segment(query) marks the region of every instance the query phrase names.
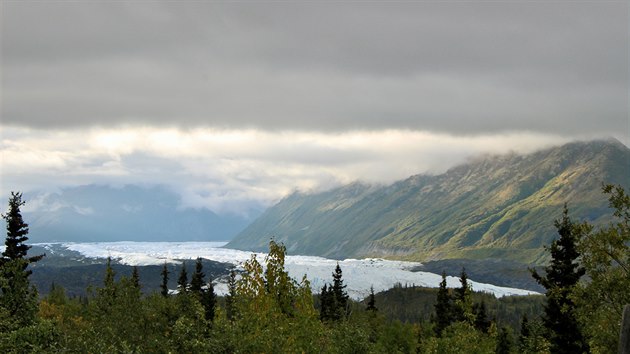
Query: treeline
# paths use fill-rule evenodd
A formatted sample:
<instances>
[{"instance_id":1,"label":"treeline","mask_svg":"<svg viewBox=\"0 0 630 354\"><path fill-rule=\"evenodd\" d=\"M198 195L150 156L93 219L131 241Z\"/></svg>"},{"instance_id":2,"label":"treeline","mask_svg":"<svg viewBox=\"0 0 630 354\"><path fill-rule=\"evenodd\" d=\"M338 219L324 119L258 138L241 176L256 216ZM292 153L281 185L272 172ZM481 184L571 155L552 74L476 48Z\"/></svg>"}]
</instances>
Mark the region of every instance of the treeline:
<instances>
[{"instance_id":1,"label":"treeline","mask_svg":"<svg viewBox=\"0 0 630 354\"><path fill-rule=\"evenodd\" d=\"M460 276L460 286L453 289L446 288L445 273L439 289L433 291L434 302L424 307L419 318L405 317L405 308L395 307L397 303L411 303L404 300L391 300L417 292L399 287L381 294L371 293L364 303L352 302L346 293L341 268L337 266L332 272L331 283L325 285L315 298L306 276L298 281L289 277L284 265L286 249L272 241L263 266L254 254L243 266L243 272L231 274L225 298L216 297L211 279L205 276L202 264L199 259L190 278L185 268L177 275L178 291L168 291L168 279L176 275L163 268L161 291L142 295L138 272L118 277L109 263L101 286L95 288L85 298L68 298L63 288L55 287L40 301L35 288L29 283L29 265L39 260L41 256L27 256L27 225L22 219L19 209L23 204L20 194L12 194L5 219L7 223L6 247L0 259L0 352L107 352L292 353L296 352L357 353L571 353L588 352L607 353L616 351L623 305L630 302L630 199L620 187L605 186L618 223L596 231L586 223L572 223L566 210L556 225L560 237L549 247L552 261L542 272L532 271L534 277L546 290L542 316L538 317L540 298L528 303L490 297L473 293L464 270ZM513 315L502 318L501 313L511 311ZM428 296L426 292L419 290L420 297Z\"/></svg>"},{"instance_id":2,"label":"treeline","mask_svg":"<svg viewBox=\"0 0 630 354\"><path fill-rule=\"evenodd\" d=\"M398 320L402 322L416 323L429 322L434 318L437 299L438 289L407 285L397 284L393 288L376 294L375 298L379 310L388 320ZM519 333L523 316L534 320L542 315L545 299L544 295L512 296L497 298L491 293L472 291L472 302L478 304L485 303L487 317L495 322L498 327L508 326L515 333Z\"/></svg>"}]
</instances>

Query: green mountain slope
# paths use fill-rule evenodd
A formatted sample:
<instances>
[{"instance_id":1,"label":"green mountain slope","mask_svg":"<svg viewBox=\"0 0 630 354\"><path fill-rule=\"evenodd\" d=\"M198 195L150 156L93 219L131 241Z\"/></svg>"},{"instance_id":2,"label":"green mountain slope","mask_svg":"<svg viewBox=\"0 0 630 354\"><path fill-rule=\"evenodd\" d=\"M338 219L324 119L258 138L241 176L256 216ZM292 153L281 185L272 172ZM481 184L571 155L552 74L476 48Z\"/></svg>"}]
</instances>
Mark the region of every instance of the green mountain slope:
<instances>
[{"instance_id":1,"label":"green mountain slope","mask_svg":"<svg viewBox=\"0 0 630 354\"><path fill-rule=\"evenodd\" d=\"M486 156L449 170L438 176L418 175L385 187L370 186L357 183L317 194L294 193L273 206L229 243L228 247L249 250L265 250L271 236L285 244L289 253L341 258L370 256L424 261L429 260L455 258L481 259L492 258L539 264L545 260L544 248L556 235L553 221L561 215L563 203L568 203L572 217L598 224L608 222L610 216L605 195L601 193L602 183L612 183L630 187L630 150L616 140L608 141L577 142L527 155Z\"/></svg>"}]
</instances>

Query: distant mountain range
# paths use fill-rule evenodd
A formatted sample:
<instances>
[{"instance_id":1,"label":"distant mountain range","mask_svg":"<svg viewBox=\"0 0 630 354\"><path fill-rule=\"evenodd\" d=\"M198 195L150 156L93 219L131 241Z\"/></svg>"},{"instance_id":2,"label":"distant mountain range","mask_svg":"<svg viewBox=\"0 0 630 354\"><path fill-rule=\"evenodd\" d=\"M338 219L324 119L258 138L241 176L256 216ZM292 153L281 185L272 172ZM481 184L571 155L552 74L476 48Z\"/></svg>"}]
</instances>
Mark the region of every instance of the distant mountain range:
<instances>
[{"instance_id":1,"label":"distant mountain range","mask_svg":"<svg viewBox=\"0 0 630 354\"><path fill-rule=\"evenodd\" d=\"M252 211L252 218L233 215L218 215L207 209L180 208L181 203L180 196L165 187L158 186L149 188L129 185L120 188L98 185L88 185L77 187L67 188L58 193L47 194L31 193L24 196L27 203L23 210L24 219L30 225L29 242L75 241L79 242L132 240L137 241L225 241L229 240L246 227L261 211Z\"/></svg>"},{"instance_id":2,"label":"distant mountain range","mask_svg":"<svg viewBox=\"0 0 630 354\"><path fill-rule=\"evenodd\" d=\"M481 259L502 259L539 264L546 260L547 254L544 249L557 235L553 222L561 216L563 204L568 203L570 215L574 220L586 220L597 225L611 221L607 198L600 190L603 183L621 184L628 190L630 186L630 149L614 139L604 141L576 142L526 155L513 154L481 157L439 175L417 175L388 186L374 186L356 183L317 194L294 193L270 208L231 241L227 247L255 251L265 250L270 238L283 242L290 254L316 255L334 258L361 257L383 257L424 261L454 258Z\"/></svg>"}]
</instances>

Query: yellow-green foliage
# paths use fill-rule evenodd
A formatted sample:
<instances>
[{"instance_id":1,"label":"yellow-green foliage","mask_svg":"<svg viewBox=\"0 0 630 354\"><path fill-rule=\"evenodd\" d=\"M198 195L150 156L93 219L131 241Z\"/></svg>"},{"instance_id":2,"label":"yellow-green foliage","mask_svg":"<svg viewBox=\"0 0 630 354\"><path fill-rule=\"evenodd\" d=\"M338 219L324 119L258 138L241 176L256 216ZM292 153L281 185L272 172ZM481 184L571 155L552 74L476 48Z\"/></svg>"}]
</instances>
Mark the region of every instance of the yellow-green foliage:
<instances>
[{"instance_id":1,"label":"yellow-green foliage","mask_svg":"<svg viewBox=\"0 0 630 354\"><path fill-rule=\"evenodd\" d=\"M615 222L606 227L593 231L589 225L582 226L590 230L581 241L579 245L582 256L582 263L590 280L584 282L578 286L573 295L574 300L578 306L578 317L588 337L591 351L595 353L609 353L617 350L621 318L624 305L630 303L630 197L621 186L608 185L603 188L605 193L609 194L610 207L614 209Z\"/></svg>"},{"instance_id":2,"label":"yellow-green foliage","mask_svg":"<svg viewBox=\"0 0 630 354\"><path fill-rule=\"evenodd\" d=\"M494 353L496 344L496 334L487 335L476 330L470 324L463 322L457 322L445 329L442 333L442 337L431 337L424 341L421 346L421 352L430 354L471 353L469 354L480 353ZM496 332L495 328L492 332Z\"/></svg>"}]
</instances>

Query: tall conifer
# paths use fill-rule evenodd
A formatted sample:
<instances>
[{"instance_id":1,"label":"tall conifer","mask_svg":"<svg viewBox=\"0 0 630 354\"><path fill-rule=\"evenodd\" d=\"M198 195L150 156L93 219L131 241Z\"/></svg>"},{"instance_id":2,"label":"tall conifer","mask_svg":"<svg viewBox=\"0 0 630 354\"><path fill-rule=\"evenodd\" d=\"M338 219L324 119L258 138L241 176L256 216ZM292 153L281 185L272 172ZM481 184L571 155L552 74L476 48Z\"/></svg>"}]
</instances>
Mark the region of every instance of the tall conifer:
<instances>
[{"instance_id":1,"label":"tall conifer","mask_svg":"<svg viewBox=\"0 0 630 354\"><path fill-rule=\"evenodd\" d=\"M453 308L452 299L447 288L446 274L444 271L442 274L442 280L439 285L436 304L434 305L435 309L435 317L434 319L435 325L434 329L438 337L441 336L443 330L450 325L453 321Z\"/></svg>"},{"instance_id":2,"label":"tall conifer","mask_svg":"<svg viewBox=\"0 0 630 354\"><path fill-rule=\"evenodd\" d=\"M343 282L342 273L341 268L338 263L333 274L333 282L331 291L333 300L333 310L332 315L334 320L339 320L346 317L348 313L348 301L349 297L345 289L346 287Z\"/></svg>"},{"instance_id":3,"label":"tall conifer","mask_svg":"<svg viewBox=\"0 0 630 354\"><path fill-rule=\"evenodd\" d=\"M572 222L568 215L568 210L565 203L562 219L554 223L561 238L553 241L549 249L552 257L550 265L545 268L545 276L540 275L536 270L532 270L532 275L546 290L546 298L545 313L543 321L551 343L551 351L555 353L577 353L588 352L588 347L576 318L576 306L569 295L586 271L576 262L580 255L576 246L579 236L582 232L582 228Z\"/></svg>"},{"instance_id":4,"label":"tall conifer","mask_svg":"<svg viewBox=\"0 0 630 354\"><path fill-rule=\"evenodd\" d=\"M182 268L179 275L178 280L178 289L180 293L185 293L188 289L188 279L185 262L182 263Z\"/></svg>"},{"instance_id":5,"label":"tall conifer","mask_svg":"<svg viewBox=\"0 0 630 354\"><path fill-rule=\"evenodd\" d=\"M164 264L161 272L162 280L160 287L161 291L160 292L163 297L167 297L169 292L168 286L169 274L166 262Z\"/></svg>"},{"instance_id":6,"label":"tall conifer","mask_svg":"<svg viewBox=\"0 0 630 354\"><path fill-rule=\"evenodd\" d=\"M200 302L204 308L205 318L208 321L213 321L215 313L216 301L216 295L214 291L214 287L212 279L209 279L206 285L206 288L202 290Z\"/></svg>"},{"instance_id":7,"label":"tall conifer","mask_svg":"<svg viewBox=\"0 0 630 354\"><path fill-rule=\"evenodd\" d=\"M195 265L195 271L192 276L190 283L190 291L196 294L201 295L205 275L203 272L203 266L201 258L197 258Z\"/></svg>"},{"instance_id":8,"label":"tall conifer","mask_svg":"<svg viewBox=\"0 0 630 354\"><path fill-rule=\"evenodd\" d=\"M374 289L372 285L370 289L370 294L369 296L366 310L376 312L377 310L375 303L375 298Z\"/></svg>"},{"instance_id":9,"label":"tall conifer","mask_svg":"<svg viewBox=\"0 0 630 354\"><path fill-rule=\"evenodd\" d=\"M7 213L1 216L6 222L7 235L5 242L5 248L0 257L0 313L6 311L10 317L12 325L19 327L33 323L37 310L37 290L30 284L29 277L31 270L27 269L29 265L40 260L44 255L27 257L28 250L32 247L26 245L28 230L28 225L23 220L20 209L25 203L22 199L22 194L12 192Z\"/></svg>"}]
</instances>

